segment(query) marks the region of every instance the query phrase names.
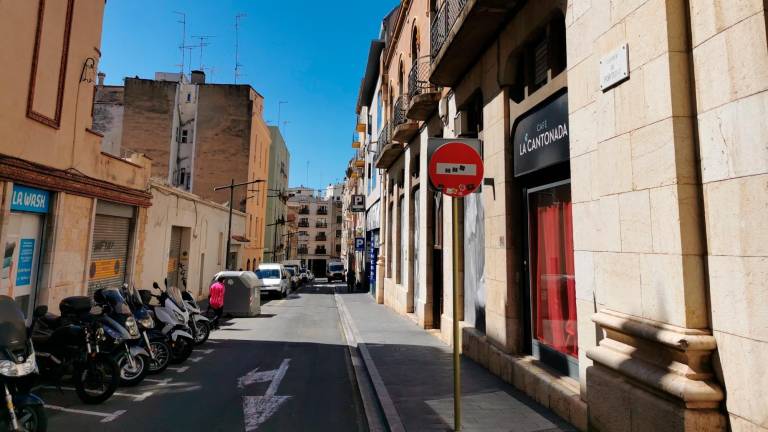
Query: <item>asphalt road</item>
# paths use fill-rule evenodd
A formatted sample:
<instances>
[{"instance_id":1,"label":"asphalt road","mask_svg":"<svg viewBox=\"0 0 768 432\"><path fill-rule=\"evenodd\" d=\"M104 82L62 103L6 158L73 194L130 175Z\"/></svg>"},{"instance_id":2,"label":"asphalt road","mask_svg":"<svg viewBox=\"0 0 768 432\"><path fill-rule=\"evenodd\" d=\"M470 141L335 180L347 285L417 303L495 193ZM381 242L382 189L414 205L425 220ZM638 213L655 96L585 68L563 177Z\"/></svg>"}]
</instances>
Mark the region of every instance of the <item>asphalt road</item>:
<instances>
[{"instance_id":1,"label":"asphalt road","mask_svg":"<svg viewBox=\"0 0 768 432\"><path fill-rule=\"evenodd\" d=\"M302 288L285 299L275 300L262 299L261 317L232 319L211 335L211 341L197 348L188 361L158 375L150 376L141 385L131 388L122 388L108 401L99 405L85 405L79 401L73 391L41 388L36 393L46 401L50 431L249 431L367 431L364 413L352 371L333 294L334 285L319 283Z\"/></svg>"}]
</instances>

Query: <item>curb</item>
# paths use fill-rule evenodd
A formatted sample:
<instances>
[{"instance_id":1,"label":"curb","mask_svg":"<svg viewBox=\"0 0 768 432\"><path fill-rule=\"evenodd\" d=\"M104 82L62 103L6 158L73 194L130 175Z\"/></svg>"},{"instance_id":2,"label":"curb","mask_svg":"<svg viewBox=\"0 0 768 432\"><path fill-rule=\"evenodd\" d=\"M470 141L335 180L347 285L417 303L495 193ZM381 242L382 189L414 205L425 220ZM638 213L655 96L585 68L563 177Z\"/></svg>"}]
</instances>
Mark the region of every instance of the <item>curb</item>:
<instances>
[{"instance_id":1,"label":"curb","mask_svg":"<svg viewBox=\"0 0 768 432\"><path fill-rule=\"evenodd\" d=\"M361 340L359 333L343 300L338 294L334 294L342 325L352 356L352 360L359 388L366 386L365 375L369 378L380 407L383 412L386 423L385 429L381 429L374 414L374 407L363 398L366 414L371 431L388 430L392 432L405 432L405 428L386 387L365 344Z\"/></svg>"}]
</instances>

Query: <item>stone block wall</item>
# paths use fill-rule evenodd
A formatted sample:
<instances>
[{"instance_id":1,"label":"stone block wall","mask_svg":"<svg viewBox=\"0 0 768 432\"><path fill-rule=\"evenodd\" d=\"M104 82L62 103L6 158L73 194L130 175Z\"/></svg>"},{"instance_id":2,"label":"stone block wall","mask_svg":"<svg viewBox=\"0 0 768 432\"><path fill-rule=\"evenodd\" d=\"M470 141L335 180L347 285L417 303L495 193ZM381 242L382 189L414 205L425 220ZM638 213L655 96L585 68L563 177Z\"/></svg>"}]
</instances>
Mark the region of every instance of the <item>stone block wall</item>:
<instances>
[{"instance_id":1,"label":"stone block wall","mask_svg":"<svg viewBox=\"0 0 768 432\"><path fill-rule=\"evenodd\" d=\"M768 293L768 144L768 63L765 2L758 0L727 1L691 1L690 8L699 149L705 211L708 254L708 279L712 326L718 349L717 362L721 381L727 392L726 404L731 430L768 431L768 400L761 391L768 385L768 376L762 370L768 359L768 307L765 299Z\"/></svg>"}]
</instances>

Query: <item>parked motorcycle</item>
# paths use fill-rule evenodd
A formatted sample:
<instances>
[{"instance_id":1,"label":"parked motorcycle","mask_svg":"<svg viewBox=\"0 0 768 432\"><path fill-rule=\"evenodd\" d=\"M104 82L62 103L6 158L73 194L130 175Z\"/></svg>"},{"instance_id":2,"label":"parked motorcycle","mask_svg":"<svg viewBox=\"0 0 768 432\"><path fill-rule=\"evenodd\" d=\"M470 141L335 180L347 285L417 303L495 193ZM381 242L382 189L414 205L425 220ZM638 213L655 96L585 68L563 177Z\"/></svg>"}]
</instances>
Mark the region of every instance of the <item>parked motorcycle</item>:
<instances>
[{"instance_id":1,"label":"parked motorcycle","mask_svg":"<svg viewBox=\"0 0 768 432\"><path fill-rule=\"evenodd\" d=\"M138 325L129 306L121 294L117 289L102 289L97 290L94 294L94 302L102 308L101 320L107 337L103 348L111 354L120 368L120 381L123 386L134 386L140 383L149 371L150 355L142 346L143 342Z\"/></svg>"},{"instance_id":2,"label":"parked motorcycle","mask_svg":"<svg viewBox=\"0 0 768 432\"><path fill-rule=\"evenodd\" d=\"M149 353L150 357L149 370L149 374L155 374L160 373L166 369L170 363L171 355L171 350L170 343L166 335L156 328L155 321L147 305L145 305L138 290L133 287L129 287L128 284L123 284L122 294L132 311L142 337L142 342L144 347Z\"/></svg>"},{"instance_id":3,"label":"parked motorcycle","mask_svg":"<svg viewBox=\"0 0 768 432\"><path fill-rule=\"evenodd\" d=\"M63 315L59 316L48 313L36 313L32 326L32 339L37 350L36 355L42 374L59 382L63 376L71 374L78 397L86 404L98 404L110 398L120 384L120 369L115 361L107 352L103 352L100 346L106 339L105 330L99 318L91 313L92 302L89 297L76 296L63 299L58 307Z\"/></svg>"},{"instance_id":4,"label":"parked motorcycle","mask_svg":"<svg viewBox=\"0 0 768 432\"><path fill-rule=\"evenodd\" d=\"M157 295L148 290L139 290L144 305L150 306L161 331L170 339L171 353L171 363L181 363L191 355L195 339L191 329L186 325L189 321L189 316L178 288L174 287L167 287L163 291L155 281L152 287L159 290L161 294Z\"/></svg>"},{"instance_id":5,"label":"parked motorcycle","mask_svg":"<svg viewBox=\"0 0 768 432\"><path fill-rule=\"evenodd\" d=\"M200 345L207 341L210 335L211 325L209 318L204 315L193 297L188 291L184 290L181 293L185 308L189 313L190 317L188 325L193 329L193 335L195 338L195 345Z\"/></svg>"},{"instance_id":6,"label":"parked motorcycle","mask_svg":"<svg viewBox=\"0 0 768 432\"><path fill-rule=\"evenodd\" d=\"M7 296L0 296L0 380L5 401L6 409L0 416L0 430L5 430L31 432L45 432L47 428L47 419L42 400L30 392L33 376L38 372L35 352L30 337L29 329L26 328L23 314L14 300ZM35 310L35 315L43 315L48 311L44 305Z\"/></svg>"}]
</instances>

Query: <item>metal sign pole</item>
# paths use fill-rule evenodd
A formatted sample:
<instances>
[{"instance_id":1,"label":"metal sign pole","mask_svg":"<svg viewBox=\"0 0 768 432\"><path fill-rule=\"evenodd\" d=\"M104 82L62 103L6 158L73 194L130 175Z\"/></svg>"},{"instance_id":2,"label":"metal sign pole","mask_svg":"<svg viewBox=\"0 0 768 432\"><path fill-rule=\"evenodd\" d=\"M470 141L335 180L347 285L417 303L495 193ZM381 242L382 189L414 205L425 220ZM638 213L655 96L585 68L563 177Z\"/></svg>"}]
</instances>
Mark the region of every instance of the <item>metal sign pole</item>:
<instances>
[{"instance_id":1,"label":"metal sign pole","mask_svg":"<svg viewBox=\"0 0 768 432\"><path fill-rule=\"evenodd\" d=\"M454 431L461 431L461 382L460 351L461 337L459 325L459 304L458 300L460 283L459 280L460 275L459 268L461 257L463 254L463 243L460 238L459 218L460 202L463 198L452 197L452 216L453 234L452 238L453 248L453 308L453 353L454 385Z\"/></svg>"}]
</instances>

